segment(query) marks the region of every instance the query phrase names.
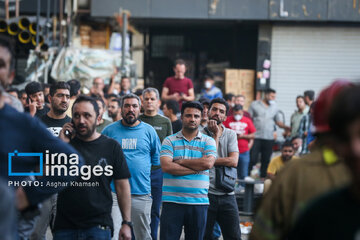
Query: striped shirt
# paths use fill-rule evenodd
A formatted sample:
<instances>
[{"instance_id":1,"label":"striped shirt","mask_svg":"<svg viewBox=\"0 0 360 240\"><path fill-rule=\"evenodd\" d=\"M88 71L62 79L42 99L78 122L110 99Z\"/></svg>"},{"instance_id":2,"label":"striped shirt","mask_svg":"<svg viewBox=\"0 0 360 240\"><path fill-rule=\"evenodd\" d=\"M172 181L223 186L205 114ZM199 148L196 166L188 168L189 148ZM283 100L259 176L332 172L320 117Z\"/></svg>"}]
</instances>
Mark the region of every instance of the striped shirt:
<instances>
[{"instance_id":1,"label":"striped shirt","mask_svg":"<svg viewBox=\"0 0 360 240\"><path fill-rule=\"evenodd\" d=\"M195 174L180 176L164 173L163 178L163 194L162 198L163 202L169 202L193 205L208 205L209 203L208 197L209 181L209 169ZM199 131L197 135L193 140L189 141L185 138L181 130L179 132L169 136L163 141L160 157L166 156L170 158L174 161L182 159L194 159L201 158L205 155L213 155L216 159L217 155L216 144L214 139L204 134Z\"/></svg>"}]
</instances>

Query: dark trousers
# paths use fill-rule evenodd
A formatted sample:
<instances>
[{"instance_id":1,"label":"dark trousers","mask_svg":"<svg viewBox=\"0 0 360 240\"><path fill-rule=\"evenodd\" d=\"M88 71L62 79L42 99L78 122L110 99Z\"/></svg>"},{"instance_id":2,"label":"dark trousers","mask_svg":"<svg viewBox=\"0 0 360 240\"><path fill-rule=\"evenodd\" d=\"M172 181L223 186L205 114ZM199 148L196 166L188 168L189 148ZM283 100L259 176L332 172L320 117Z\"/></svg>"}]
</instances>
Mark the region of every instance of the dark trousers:
<instances>
[{"instance_id":1,"label":"dark trousers","mask_svg":"<svg viewBox=\"0 0 360 240\"><path fill-rule=\"evenodd\" d=\"M241 232L239 224L240 224L238 212L238 208L236 200L235 195L222 195L220 196L209 193L209 198L210 204L207 217L206 230L204 240L210 240L214 239L212 230L216 221L219 223L224 240L241 240Z\"/></svg>"},{"instance_id":2,"label":"dark trousers","mask_svg":"<svg viewBox=\"0 0 360 240\"><path fill-rule=\"evenodd\" d=\"M261 155L261 161L260 176L261 178L265 178L267 174L267 168L273 151L272 149L274 142L274 140L255 139L254 142L253 146L251 150L251 159L249 167L249 174L252 169L253 166L257 163L259 156L260 153Z\"/></svg>"},{"instance_id":3,"label":"dark trousers","mask_svg":"<svg viewBox=\"0 0 360 240\"><path fill-rule=\"evenodd\" d=\"M193 205L170 203L165 202L162 206L162 212L160 222L160 240L171 240L180 239L182 231L182 227L184 226L185 240L201 240L203 239L206 226L207 213L208 209L208 205ZM212 228L211 231L212 234Z\"/></svg>"},{"instance_id":4,"label":"dark trousers","mask_svg":"<svg viewBox=\"0 0 360 240\"><path fill-rule=\"evenodd\" d=\"M151 173L151 194L153 199L151 211L151 225L150 223L151 231L151 236L153 240L157 240L159 221L160 223L160 208L162 200L162 193L163 175L161 167L160 169L152 170Z\"/></svg>"}]
</instances>

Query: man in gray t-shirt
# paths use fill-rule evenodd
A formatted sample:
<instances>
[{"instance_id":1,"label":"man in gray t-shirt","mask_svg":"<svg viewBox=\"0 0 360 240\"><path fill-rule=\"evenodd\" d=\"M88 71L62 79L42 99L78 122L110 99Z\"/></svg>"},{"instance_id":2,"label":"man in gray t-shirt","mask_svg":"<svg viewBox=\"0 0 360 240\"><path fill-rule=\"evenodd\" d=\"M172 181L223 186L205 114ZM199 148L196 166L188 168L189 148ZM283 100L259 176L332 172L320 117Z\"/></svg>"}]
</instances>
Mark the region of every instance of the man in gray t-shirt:
<instances>
[{"instance_id":1,"label":"man in gray t-shirt","mask_svg":"<svg viewBox=\"0 0 360 240\"><path fill-rule=\"evenodd\" d=\"M277 125L281 128L285 129L285 131L289 131L292 129L288 126L287 126L282 122L278 107L275 105L276 91L272 89L268 89L265 93L265 97L261 100L253 101L248 110L248 111L252 118L256 129L255 136L254 144L251 151L251 160L249 166L249 171L251 171L252 167L256 164L258 159L258 156L261 152L261 162L260 177L265 178L266 176L266 172L270 159L272 153L272 149L274 142L274 131L276 130L275 126Z\"/></svg>"},{"instance_id":2,"label":"man in gray t-shirt","mask_svg":"<svg viewBox=\"0 0 360 240\"><path fill-rule=\"evenodd\" d=\"M236 168L237 167L239 154L237 142L237 134L232 130L224 127L222 123L226 118L229 107L226 101L221 98L216 98L211 101L209 108L208 115L209 118L207 127L203 130L205 134L210 135L216 140L218 157L213 168L210 169L210 184L208 196L209 197L210 205L208 209L206 231L204 239L212 239L213 230L215 222L219 222L224 239L241 239L241 232L239 224L238 208L234 192L226 192L217 188L215 184L216 180L216 166L224 166Z\"/></svg>"}]
</instances>

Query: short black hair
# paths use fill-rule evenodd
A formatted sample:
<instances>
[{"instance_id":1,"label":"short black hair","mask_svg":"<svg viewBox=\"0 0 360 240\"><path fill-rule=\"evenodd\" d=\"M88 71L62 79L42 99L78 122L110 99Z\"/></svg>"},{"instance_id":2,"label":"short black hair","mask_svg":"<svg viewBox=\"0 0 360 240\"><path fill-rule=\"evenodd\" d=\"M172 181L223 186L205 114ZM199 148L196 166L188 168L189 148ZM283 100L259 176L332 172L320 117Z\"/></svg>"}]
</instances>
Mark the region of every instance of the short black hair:
<instances>
[{"instance_id":1,"label":"short black hair","mask_svg":"<svg viewBox=\"0 0 360 240\"><path fill-rule=\"evenodd\" d=\"M72 107L72 114L73 112L74 107L77 103L84 102L89 102L93 105L96 115L97 118L99 115L99 107L95 99L95 98L88 96L84 95L80 95L75 101Z\"/></svg>"},{"instance_id":2,"label":"short black hair","mask_svg":"<svg viewBox=\"0 0 360 240\"><path fill-rule=\"evenodd\" d=\"M296 100L300 98L304 100L305 102L305 100L304 96L300 95L299 94L296 98Z\"/></svg>"},{"instance_id":3,"label":"short black hair","mask_svg":"<svg viewBox=\"0 0 360 240\"><path fill-rule=\"evenodd\" d=\"M281 149L283 149L285 147L292 147L290 148L294 149L294 147L292 143L290 142L292 141L287 141L289 140L285 141L282 145Z\"/></svg>"},{"instance_id":4,"label":"short black hair","mask_svg":"<svg viewBox=\"0 0 360 240\"><path fill-rule=\"evenodd\" d=\"M175 115L180 112L180 109L179 104L176 100L170 99L172 100L167 100L165 103L165 104L167 108L172 110Z\"/></svg>"},{"instance_id":5,"label":"short black hair","mask_svg":"<svg viewBox=\"0 0 360 240\"><path fill-rule=\"evenodd\" d=\"M114 98L116 99L112 99L111 102L117 102L118 103L118 107L121 108L122 107L122 103L121 105L122 101L121 98Z\"/></svg>"},{"instance_id":6,"label":"short black hair","mask_svg":"<svg viewBox=\"0 0 360 240\"><path fill-rule=\"evenodd\" d=\"M186 67L186 63L185 60L181 59L176 59L178 60L175 60L173 67L176 67L176 65L185 65Z\"/></svg>"},{"instance_id":7,"label":"short black hair","mask_svg":"<svg viewBox=\"0 0 360 240\"><path fill-rule=\"evenodd\" d=\"M66 82L69 84L70 88L70 97L76 96L81 87L81 85L79 81L75 79L72 79Z\"/></svg>"},{"instance_id":8,"label":"short black hair","mask_svg":"<svg viewBox=\"0 0 360 240\"><path fill-rule=\"evenodd\" d=\"M206 105L210 106L210 100L207 98L203 96L199 99L199 101L203 106Z\"/></svg>"},{"instance_id":9,"label":"short black hair","mask_svg":"<svg viewBox=\"0 0 360 240\"><path fill-rule=\"evenodd\" d=\"M138 96L142 96L142 93L144 89L137 89L134 94Z\"/></svg>"},{"instance_id":10,"label":"short black hair","mask_svg":"<svg viewBox=\"0 0 360 240\"><path fill-rule=\"evenodd\" d=\"M2 35L0 37L0 47L7 49L10 54L10 71L16 70L15 69L15 56L14 45L14 41L10 38L6 36Z\"/></svg>"},{"instance_id":11,"label":"short black hair","mask_svg":"<svg viewBox=\"0 0 360 240\"><path fill-rule=\"evenodd\" d=\"M16 88L9 88L9 90L8 88L6 92L9 92L7 93L12 92L16 92L19 96L19 90Z\"/></svg>"},{"instance_id":12,"label":"short black hair","mask_svg":"<svg viewBox=\"0 0 360 240\"><path fill-rule=\"evenodd\" d=\"M105 97L108 99L112 98L112 97L116 98L120 97L116 94L112 93L110 94L109 94Z\"/></svg>"},{"instance_id":13,"label":"short black hair","mask_svg":"<svg viewBox=\"0 0 360 240\"><path fill-rule=\"evenodd\" d=\"M203 76L202 80L205 81L209 79L212 80L214 80L214 78L212 74L207 74Z\"/></svg>"},{"instance_id":14,"label":"short black hair","mask_svg":"<svg viewBox=\"0 0 360 240\"><path fill-rule=\"evenodd\" d=\"M25 90L28 95L29 96L33 94L38 92L42 92L43 91L43 87L41 83L33 81L29 83L28 83L25 88Z\"/></svg>"},{"instance_id":15,"label":"short black hair","mask_svg":"<svg viewBox=\"0 0 360 240\"><path fill-rule=\"evenodd\" d=\"M105 107L105 103L103 99L101 99L103 98L99 96L95 98L96 101L100 101L104 109L105 109L106 105Z\"/></svg>"},{"instance_id":16,"label":"short black hair","mask_svg":"<svg viewBox=\"0 0 360 240\"><path fill-rule=\"evenodd\" d=\"M291 138L290 142L292 142L297 139L302 139L299 135L295 135L295 136Z\"/></svg>"},{"instance_id":17,"label":"short black hair","mask_svg":"<svg viewBox=\"0 0 360 240\"><path fill-rule=\"evenodd\" d=\"M304 93L304 97L306 97L306 96L312 101L313 101L315 96L315 92L312 90L306 90Z\"/></svg>"},{"instance_id":18,"label":"short black hair","mask_svg":"<svg viewBox=\"0 0 360 240\"><path fill-rule=\"evenodd\" d=\"M349 125L360 118L360 107L359 109L360 101L360 87L359 83L354 85L356 86L348 87L343 90L336 96L330 109L329 117L329 121L330 131L340 140L345 142L349 141L348 129Z\"/></svg>"},{"instance_id":19,"label":"short black hair","mask_svg":"<svg viewBox=\"0 0 360 240\"><path fill-rule=\"evenodd\" d=\"M265 92L265 94L273 93L277 93L275 92L277 91L271 88L268 88Z\"/></svg>"},{"instance_id":20,"label":"short black hair","mask_svg":"<svg viewBox=\"0 0 360 240\"><path fill-rule=\"evenodd\" d=\"M217 98L213 99L210 103L209 108L210 110L211 108L214 103L218 103L224 105L226 108L226 115L227 115L229 110L229 106L227 102L222 98Z\"/></svg>"},{"instance_id":21,"label":"short black hair","mask_svg":"<svg viewBox=\"0 0 360 240\"><path fill-rule=\"evenodd\" d=\"M63 81L60 81L55 83L50 86L50 93L49 91L50 96L54 96L54 95L58 89L65 89L69 90L70 93L70 88L69 84Z\"/></svg>"},{"instance_id":22,"label":"short black hair","mask_svg":"<svg viewBox=\"0 0 360 240\"><path fill-rule=\"evenodd\" d=\"M20 98L24 93L27 94L25 90L26 89L21 89L23 90L20 90L18 95L19 95Z\"/></svg>"},{"instance_id":23,"label":"short black hair","mask_svg":"<svg viewBox=\"0 0 360 240\"><path fill-rule=\"evenodd\" d=\"M203 110L203 107L201 103L197 101L189 101L184 103L183 102L181 110L181 114L183 114L185 109L188 108L195 108L201 111L202 114Z\"/></svg>"},{"instance_id":24,"label":"short black hair","mask_svg":"<svg viewBox=\"0 0 360 240\"><path fill-rule=\"evenodd\" d=\"M243 106L239 104L235 105L233 108L233 112L240 111L238 110L243 110Z\"/></svg>"},{"instance_id":25,"label":"short black hair","mask_svg":"<svg viewBox=\"0 0 360 240\"><path fill-rule=\"evenodd\" d=\"M224 99L227 101L233 100L232 99L234 96L234 94L230 93L228 93L224 95Z\"/></svg>"}]
</instances>

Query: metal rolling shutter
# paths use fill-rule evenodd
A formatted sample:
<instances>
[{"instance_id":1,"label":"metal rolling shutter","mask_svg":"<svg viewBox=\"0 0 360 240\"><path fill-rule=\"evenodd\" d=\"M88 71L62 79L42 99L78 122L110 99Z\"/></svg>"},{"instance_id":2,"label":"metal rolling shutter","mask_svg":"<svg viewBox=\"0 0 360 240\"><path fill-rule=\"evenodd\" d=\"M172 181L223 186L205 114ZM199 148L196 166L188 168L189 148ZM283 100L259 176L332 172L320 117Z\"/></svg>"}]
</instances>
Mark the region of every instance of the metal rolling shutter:
<instances>
[{"instance_id":1,"label":"metal rolling shutter","mask_svg":"<svg viewBox=\"0 0 360 240\"><path fill-rule=\"evenodd\" d=\"M290 117L296 108L295 100L297 95L302 95L305 90L311 89L315 91L316 95L327 85L337 78L344 78L352 80L360 79L360 28L350 27L339 27L279 26L273 26L272 37L271 57L272 61L271 72L271 81L270 86L277 91L277 97L276 101L280 108L285 114L286 124L289 124Z\"/></svg>"}]
</instances>

